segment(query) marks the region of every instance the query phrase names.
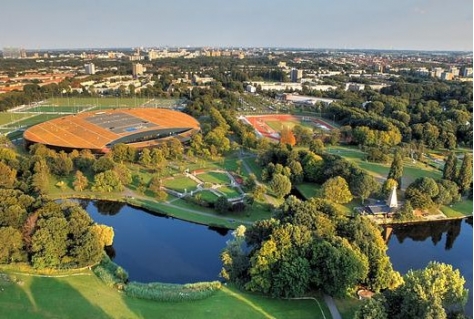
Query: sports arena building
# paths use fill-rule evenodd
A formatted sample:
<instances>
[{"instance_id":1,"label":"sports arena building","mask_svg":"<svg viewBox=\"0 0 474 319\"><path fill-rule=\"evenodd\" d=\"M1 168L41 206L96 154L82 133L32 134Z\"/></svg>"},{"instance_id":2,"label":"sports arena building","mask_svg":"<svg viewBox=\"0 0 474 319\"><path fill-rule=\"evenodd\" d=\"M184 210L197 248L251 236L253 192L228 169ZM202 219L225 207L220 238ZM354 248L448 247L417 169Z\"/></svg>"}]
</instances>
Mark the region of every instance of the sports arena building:
<instances>
[{"instance_id":1,"label":"sports arena building","mask_svg":"<svg viewBox=\"0 0 474 319\"><path fill-rule=\"evenodd\" d=\"M38 142L54 149L71 150L89 149L96 153L107 153L114 144L123 143L138 148L152 147L172 137L178 138L182 142L186 142L195 134L201 130L198 121L189 115L180 112L167 109L147 108L135 108L131 109L120 109L80 113L51 120L34 126L26 130L23 135L27 147Z\"/></svg>"}]
</instances>

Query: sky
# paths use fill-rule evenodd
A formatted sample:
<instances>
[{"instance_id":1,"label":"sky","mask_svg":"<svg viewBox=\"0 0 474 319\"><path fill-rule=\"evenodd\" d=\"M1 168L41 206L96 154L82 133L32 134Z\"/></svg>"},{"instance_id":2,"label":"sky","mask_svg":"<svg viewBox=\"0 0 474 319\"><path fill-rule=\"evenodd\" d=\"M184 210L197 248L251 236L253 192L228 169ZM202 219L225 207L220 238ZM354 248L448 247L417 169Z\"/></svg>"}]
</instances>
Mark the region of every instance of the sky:
<instances>
[{"instance_id":1,"label":"sky","mask_svg":"<svg viewBox=\"0 0 474 319\"><path fill-rule=\"evenodd\" d=\"M19 47L32 50L53 49L132 47L204 47L282 47L305 48L426 50L473 51L473 0L238 0L61 0L2 0L0 11L0 47Z\"/></svg>"}]
</instances>

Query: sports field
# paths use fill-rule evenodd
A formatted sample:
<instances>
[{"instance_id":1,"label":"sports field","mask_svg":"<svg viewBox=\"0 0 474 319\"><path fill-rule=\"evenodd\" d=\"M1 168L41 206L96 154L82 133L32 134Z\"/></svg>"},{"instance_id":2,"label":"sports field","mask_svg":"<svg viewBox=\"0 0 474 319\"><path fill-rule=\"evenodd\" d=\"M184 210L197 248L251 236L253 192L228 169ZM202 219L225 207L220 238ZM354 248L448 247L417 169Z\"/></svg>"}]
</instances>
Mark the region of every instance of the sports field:
<instances>
[{"instance_id":1,"label":"sports field","mask_svg":"<svg viewBox=\"0 0 474 319\"><path fill-rule=\"evenodd\" d=\"M315 129L320 129L328 132L334 128L333 126L321 119L313 117L289 115L287 114L269 114L271 115L245 116L246 121L256 129L260 135L275 140L279 140L279 132L285 127L292 128L296 125L300 125L305 127L309 127Z\"/></svg>"}]
</instances>

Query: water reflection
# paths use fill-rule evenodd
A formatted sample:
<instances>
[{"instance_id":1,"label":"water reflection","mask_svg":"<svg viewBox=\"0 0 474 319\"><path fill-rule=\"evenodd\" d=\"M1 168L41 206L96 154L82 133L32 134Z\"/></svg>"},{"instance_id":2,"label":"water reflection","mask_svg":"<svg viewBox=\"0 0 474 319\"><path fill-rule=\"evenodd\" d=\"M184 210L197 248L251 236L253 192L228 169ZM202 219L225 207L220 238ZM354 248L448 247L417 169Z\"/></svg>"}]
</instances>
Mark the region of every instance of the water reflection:
<instances>
[{"instance_id":1,"label":"water reflection","mask_svg":"<svg viewBox=\"0 0 474 319\"><path fill-rule=\"evenodd\" d=\"M444 221L440 221L429 223L424 223L405 225L398 226L400 225L393 226L393 232L390 233L395 236L399 243L401 244L408 238L414 241L422 242L430 238L433 244L436 245L442 240L443 233L446 233L445 249L450 250L453 246L456 239L459 235L461 231L461 224L463 220L458 220ZM389 241L390 237L386 239ZM386 233L387 229L385 229Z\"/></svg>"},{"instance_id":2,"label":"water reflection","mask_svg":"<svg viewBox=\"0 0 474 319\"><path fill-rule=\"evenodd\" d=\"M427 266L430 261L435 261L450 264L455 268L459 270L466 281L465 286L469 291L468 302L465 309L467 315L472 317L473 311L473 236L472 217L461 220L445 221L440 221L391 227L385 227L384 236L388 243L388 249L387 253L390 257L395 270L399 271L403 274L407 273L409 269L421 269Z\"/></svg>"},{"instance_id":3,"label":"water reflection","mask_svg":"<svg viewBox=\"0 0 474 319\"><path fill-rule=\"evenodd\" d=\"M229 233L229 229L225 228L218 227L214 226L208 226L208 229L217 233L222 236L227 236Z\"/></svg>"},{"instance_id":4,"label":"water reflection","mask_svg":"<svg viewBox=\"0 0 474 319\"><path fill-rule=\"evenodd\" d=\"M97 208L98 213L102 214L103 215L108 215L112 216L118 214L121 210L126 204L121 202L109 201L104 201L98 200L100 201L92 201L93 205Z\"/></svg>"}]
</instances>

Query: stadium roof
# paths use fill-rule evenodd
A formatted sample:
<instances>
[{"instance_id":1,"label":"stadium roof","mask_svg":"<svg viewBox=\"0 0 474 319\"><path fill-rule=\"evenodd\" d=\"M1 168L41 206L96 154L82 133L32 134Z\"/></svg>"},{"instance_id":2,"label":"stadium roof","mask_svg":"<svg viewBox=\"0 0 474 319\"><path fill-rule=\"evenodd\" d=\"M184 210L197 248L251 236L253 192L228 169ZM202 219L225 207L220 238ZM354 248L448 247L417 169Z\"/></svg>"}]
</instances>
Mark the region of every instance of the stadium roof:
<instances>
[{"instance_id":1,"label":"stadium roof","mask_svg":"<svg viewBox=\"0 0 474 319\"><path fill-rule=\"evenodd\" d=\"M166 138L175 137L183 141L188 139L200 129L198 121L189 115L176 111L166 109L146 108L131 108L88 112L81 113L51 120L34 126L26 130L23 135L26 142L30 144L39 143L52 147L66 149L90 149L96 152L107 152L114 144L123 143L138 147L144 147L151 146Z\"/></svg>"}]
</instances>

